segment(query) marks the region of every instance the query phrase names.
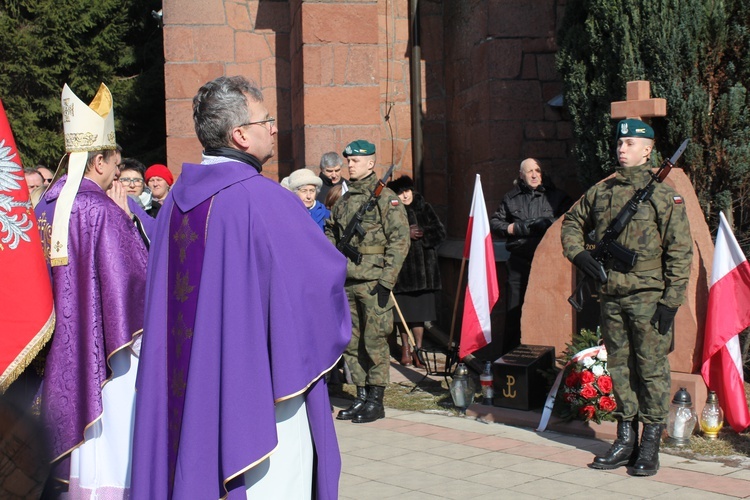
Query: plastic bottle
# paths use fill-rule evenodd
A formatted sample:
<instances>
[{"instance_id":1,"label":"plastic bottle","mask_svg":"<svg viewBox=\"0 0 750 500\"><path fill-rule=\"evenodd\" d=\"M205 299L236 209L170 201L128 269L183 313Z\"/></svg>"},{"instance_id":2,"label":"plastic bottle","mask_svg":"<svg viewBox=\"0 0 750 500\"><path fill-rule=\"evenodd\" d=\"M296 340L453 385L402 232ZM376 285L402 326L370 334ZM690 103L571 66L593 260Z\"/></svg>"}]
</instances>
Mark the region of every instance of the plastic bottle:
<instances>
[{"instance_id":1,"label":"plastic bottle","mask_svg":"<svg viewBox=\"0 0 750 500\"><path fill-rule=\"evenodd\" d=\"M486 361L483 372L480 376L480 381L483 399L482 404L487 405L493 405L494 390L493 385L493 380L492 365L491 361Z\"/></svg>"}]
</instances>

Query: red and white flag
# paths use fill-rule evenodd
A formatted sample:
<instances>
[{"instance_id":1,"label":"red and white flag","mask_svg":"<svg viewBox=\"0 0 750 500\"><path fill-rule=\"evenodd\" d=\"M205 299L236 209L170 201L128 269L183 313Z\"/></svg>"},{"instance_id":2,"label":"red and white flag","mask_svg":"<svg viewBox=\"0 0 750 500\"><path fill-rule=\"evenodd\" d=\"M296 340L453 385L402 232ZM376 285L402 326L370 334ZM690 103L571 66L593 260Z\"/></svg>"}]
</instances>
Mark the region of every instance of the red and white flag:
<instances>
[{"instance_id":1,"label":"red and white flag","mask_svg":"<svg viewBox=\"0 0 750 500\"><path fill-rule=\"evenodd\" d=\"M750 265L735 238L723 213L720 213L720 222L716 240L713 262L705 328L702 375L709 389L716 392L727 421L737 433L750 426L750 418L744 388L742 356L740 348L739 333L750 325Z\"/></svg>"},{"instance_id":2,"label":"red and white flag","mask_svg":"<svg viewBox=\"0 0 750 500\"><path fill-rule=\"evenodd\" d=\"M459 352L459 358L462 358L491 342L491 328L490 313L499 296L493 244L490 232L490 227L479 174L477 174L475 184L464 250L464 258L469 260L468 273L468 282L465 293Z\"/></svg>"},{"instance_id":3,"label":"red and white flag","mask_svg":"<svg viewBox=\"0 0 750 500\"><path fill-rule=\"evenodd\" d=\"M52 335L55 320L50 279L43 253L40 237L20 159L4 108L0 100L0 271L0 344L0 393L4 392L29 364Z\"/></svg>"}]
</instances>

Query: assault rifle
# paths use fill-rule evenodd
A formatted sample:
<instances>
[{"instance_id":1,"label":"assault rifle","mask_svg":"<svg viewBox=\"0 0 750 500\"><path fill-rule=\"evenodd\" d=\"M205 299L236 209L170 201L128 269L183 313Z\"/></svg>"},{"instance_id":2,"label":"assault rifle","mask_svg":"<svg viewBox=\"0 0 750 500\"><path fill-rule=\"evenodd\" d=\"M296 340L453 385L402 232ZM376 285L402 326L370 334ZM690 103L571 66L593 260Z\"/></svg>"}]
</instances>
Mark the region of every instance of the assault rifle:
<instances>
[{"instance_id":1,"label":"assault rifle","mask_svg":"<svg viewBox=\"0 0 750 500\"><path fill-rule=\"evenodd\" d=\"M351 241L355 234L364 237L366 233L361 224L366 213L374 208L381 193L386 184L387 179L390 177L396 165L391 166L371 193L368 199L357 211L347 225L336 248L356 265L360 264L362 260L362 255L357 248L351 245Z\"/></svg>"},{"instance_id":2,"label":"assault rifle","mask_svg":"<svg viewBox=\"0 0 750 500\"><path fill-rule=\"evenodd\" d=\"M660 183L664 181L686 148L690 139L686 139L670 159L665 159L656 173L651 172L651 178L646 186L638 190L610 223L600 241L596 243L591 255L600 265L597 280L605 284L608 278L604 265L609 262L613 262L613 268L619 271L626 272L632 269L636 265L638 257L637 252L632 251L616 241L638 210L639 206L651 198L655 189L655 182ZM584 294L584 287L588 287L589 276L585 272L583 277L579 282L575 291L567 300L579 313L583 310Z\"/></svg>"}]
</instances>

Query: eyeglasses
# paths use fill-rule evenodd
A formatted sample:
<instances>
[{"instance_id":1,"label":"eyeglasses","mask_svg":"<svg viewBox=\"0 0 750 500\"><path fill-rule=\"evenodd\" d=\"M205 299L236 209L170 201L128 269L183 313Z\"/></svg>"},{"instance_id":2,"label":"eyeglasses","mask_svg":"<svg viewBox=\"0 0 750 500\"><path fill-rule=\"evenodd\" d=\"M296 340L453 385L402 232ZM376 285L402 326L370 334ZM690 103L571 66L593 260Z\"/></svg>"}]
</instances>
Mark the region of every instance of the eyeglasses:
<instances>
[{"instance_id":1,"label":"eyeglasses","mask_svg":"<svg viewBox=\"0 0 750 500\"><path fill-rule=\"evenodd\" d=\"M44 184L47 185L51 183L52 179L53 178L43 178L44 180Z\"/></svg>"},{"instance_id":2,"label":"eyeglasses","mask_svg":"<svg viewBox=\"0 0 750 500\"><path fill-rule=\"evenodd\" d=\"M121 183L127 184L142 185L144 181L140 178L122 178L122 177L119 179Z\"/></svg>"},{"instance_id":3,"label":"eyeglasses","mask_svg":"<svg viewBox=\"0 0 750 500\"><path fill-rule=\"evenodd\" d=\"M252 122L245 123L238 126L238 127L242 127L257 124L263 124L270 123L270 127L273 127L275 123L275 119L274 117L270 117L268 118L263 120Z\"/></svg>"}]
</instances>

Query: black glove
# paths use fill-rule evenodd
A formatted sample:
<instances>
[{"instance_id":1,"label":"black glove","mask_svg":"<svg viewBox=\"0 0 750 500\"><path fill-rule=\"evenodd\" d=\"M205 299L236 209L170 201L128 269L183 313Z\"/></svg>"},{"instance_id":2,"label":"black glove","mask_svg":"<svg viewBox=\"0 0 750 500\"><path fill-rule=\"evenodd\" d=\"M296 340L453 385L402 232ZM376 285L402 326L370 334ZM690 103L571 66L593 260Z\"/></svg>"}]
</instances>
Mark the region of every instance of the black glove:
<instances>
[{"instance_id":1,"label":"black glove","mask_svg":"<svg viewBox=\"0 0 750 500\"><path fill-rule=\"evenodd\" d=\"M518 237L528 236L530 233L529 226L528 224L529 220L522 220L520 221L514 222L514 229L513 236L520 236Z\"/></svg>"},{"instance_id":2,"label":"black glove","mask_svg":"<svg viewBox=\"0 0 750 500\"><path fill-rule=\"evenodd\" d=\"M538 235L543 235L546 231L553 223L553 219L546 217L538 217L540 218L531 219L531 222L527 221L531 234Z\"/></svg>"},{"instance_id":3,"label":"black glove","mask_svg":"<svg viewBox=\"0 0 750 500\"><path fill-rule=\"evenodd\" d=\"M390 294L390 290L383 286L382 284L378 283L369 294L373 295L377 295L377 300L379 308L383 308L387 305Z\"/></svg>"},{"instance_id":4,"label":"black glove","mask_svg":"<svg viewBox=\"0 0 750 500\"><path fill-rule=\"evenodd\" d=\"M658 330L661 335L666 335L670 330L674 322L674 319L677 312L678 308L672 308L660 303L659 303L653 316L650 321L651 325L655 327L658 322Z\"/></svg>"},{"instance_id":5,"label":"black glove","mask_svg":"<svg viewBox=\"0 0 750 500\"><path fill-rule=\"evenodd\" d=\"M575 256L573 260L574 265L594 280L601 282L601 264L595 259L593 257L589 251L584 250Z\"/></svg>"}]
</instances>

